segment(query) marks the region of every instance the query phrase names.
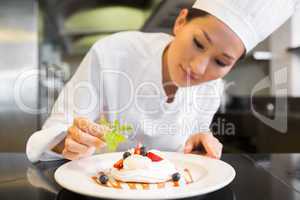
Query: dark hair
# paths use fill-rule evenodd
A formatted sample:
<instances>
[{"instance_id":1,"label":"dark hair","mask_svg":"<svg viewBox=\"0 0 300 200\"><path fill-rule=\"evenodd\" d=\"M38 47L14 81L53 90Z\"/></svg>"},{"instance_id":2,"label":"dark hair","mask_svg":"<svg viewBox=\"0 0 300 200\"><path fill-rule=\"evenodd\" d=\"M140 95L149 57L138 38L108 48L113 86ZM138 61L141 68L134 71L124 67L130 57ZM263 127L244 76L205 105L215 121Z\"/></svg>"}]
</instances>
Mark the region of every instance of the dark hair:
<instances>
[{"instance_id":1,"label":"dark hair","mask_svg":"<svg viewBox=\"0 0 300 200\"><path fill-rule=\"evenodd\" d=\"M210 14L202 10L193 8L189 8L191 9L188 9L188 14L186 18L188 22L189 21L190 21L198 17L206 17L210 15Z\"/></svg>"}]
</instances>

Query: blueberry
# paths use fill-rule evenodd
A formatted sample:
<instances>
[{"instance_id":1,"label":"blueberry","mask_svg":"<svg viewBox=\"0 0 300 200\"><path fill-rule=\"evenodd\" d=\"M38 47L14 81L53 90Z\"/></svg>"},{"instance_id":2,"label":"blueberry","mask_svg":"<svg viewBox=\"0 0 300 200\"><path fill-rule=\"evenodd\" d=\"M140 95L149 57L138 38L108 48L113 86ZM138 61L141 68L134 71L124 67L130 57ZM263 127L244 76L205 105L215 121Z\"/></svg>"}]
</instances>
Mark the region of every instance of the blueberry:
<instances>
[{"instance_id":1,"label":"blueberry","mask_svg":"<svg viewBox=\"0 0 300 200\"><path fill-rule=\"evenodd\" d=\"M140 155L145 156L147 156L147 150L145 146L142 146L140 149Z\"/></svg>"},{"instance_id":2,"label":"blueberry","mask_svg":"<svg viewBox=\"0 0 300 200\"><path fill-rule=\"evenodd\" d=\"M180 178L180 173L176 172L178 173L174 173L172 176L172 180L175 181L179 181L181 177Z\"/></svg>"},{"instance_id":3,"label":"blueberry","mask_svg":"<svg viewBox=\"0 0 300 200\"><path fill-rule=\"evenodd\" d=\"M131 156L131 153L129 152L125 152L123 155L123 157L124 161L127 157Z\"/></svg>"},{"instance_id":4,"label":"blueberry","mask_svg":"<svg viewBox=\"0 0 300 200\"><path fill-rule=\"evenodd\" d=\"M104 174L99 177L99 182L100 180L101 184L106 184L107 183L109 179L107 175Z\"/></svg>"}]
</instances>

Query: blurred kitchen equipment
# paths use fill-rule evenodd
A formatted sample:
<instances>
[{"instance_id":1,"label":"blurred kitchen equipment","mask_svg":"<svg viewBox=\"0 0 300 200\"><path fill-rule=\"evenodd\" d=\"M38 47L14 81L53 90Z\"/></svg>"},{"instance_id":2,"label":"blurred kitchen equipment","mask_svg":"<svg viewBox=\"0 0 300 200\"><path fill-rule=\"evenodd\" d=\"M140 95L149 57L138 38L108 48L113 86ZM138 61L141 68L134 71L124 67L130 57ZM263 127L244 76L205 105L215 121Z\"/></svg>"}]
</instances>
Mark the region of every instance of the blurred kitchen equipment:
<instances>
[{"instance_id":1,"label":"blurred kitchen equipment","mask_svg":"<svg viewBox=\"0 0 300 200\"><path fill-rule=\"evenodd\" d=\"M21 1L17 0L2 0L0 6L0 53L1 57L0 62L0 145L0 151L24 151L25 147L26 141L30 134L38 128L39 115L35 112L38 108L38 53L37 20L37 6L36 1L32 0Z\"/></svg>"}]
</instances>

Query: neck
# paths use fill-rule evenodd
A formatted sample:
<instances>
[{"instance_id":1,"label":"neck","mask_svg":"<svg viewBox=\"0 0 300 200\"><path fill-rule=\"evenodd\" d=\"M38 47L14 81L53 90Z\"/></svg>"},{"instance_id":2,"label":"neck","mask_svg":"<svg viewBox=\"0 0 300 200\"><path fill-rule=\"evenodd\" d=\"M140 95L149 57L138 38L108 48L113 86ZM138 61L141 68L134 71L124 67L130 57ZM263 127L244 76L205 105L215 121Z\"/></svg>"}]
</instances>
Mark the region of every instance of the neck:
<instances>
[{"instance_id":1,"label":"neck","mask_svg":"<svg viewBox=\"0 0 300 200\"><path fill-rule=\"evenodd\" d=\"M163 65L162 69L163 79L163 87L167 96L168 96L168 102L172 102L174 98L176 92L178 88L174 83L171 78L169 70L168 61L168 57L169 45L164 51L163 55L163 59L162 63Z\"/></svg>"}]
</instances>

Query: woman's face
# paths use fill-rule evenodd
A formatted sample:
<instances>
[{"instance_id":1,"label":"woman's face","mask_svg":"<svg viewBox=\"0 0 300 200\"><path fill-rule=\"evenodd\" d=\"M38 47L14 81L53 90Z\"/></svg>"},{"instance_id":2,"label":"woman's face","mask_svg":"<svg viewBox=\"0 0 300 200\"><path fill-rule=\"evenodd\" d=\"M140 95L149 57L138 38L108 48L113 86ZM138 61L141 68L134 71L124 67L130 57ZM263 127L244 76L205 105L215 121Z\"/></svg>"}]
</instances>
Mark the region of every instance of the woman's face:
<instances>
[{"instance_id":1,"label":"woman's face","mask_svg":"<svg viewBox=\"0 0 300 200\"><path fill-rule=\"evenodd\" d=\"M213 16L199 17L189 21L185 20L189 10L185 9L181 11L181 12L175 23L173 30L175 37L165 52L167 59L168 73L170 80L180 87L183 87L195 85L208 81L224 77L232 68L237 61L243 54L245 50L242 42L232 30L222 22Z\"/></svg>"}]
</instances>

